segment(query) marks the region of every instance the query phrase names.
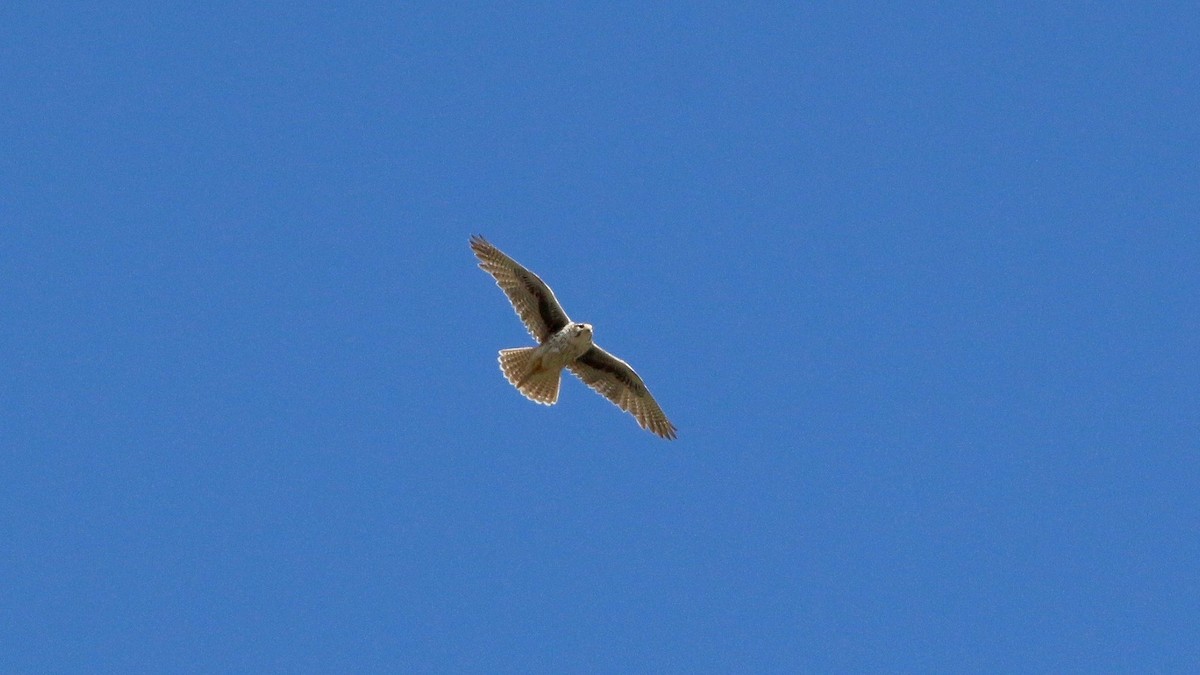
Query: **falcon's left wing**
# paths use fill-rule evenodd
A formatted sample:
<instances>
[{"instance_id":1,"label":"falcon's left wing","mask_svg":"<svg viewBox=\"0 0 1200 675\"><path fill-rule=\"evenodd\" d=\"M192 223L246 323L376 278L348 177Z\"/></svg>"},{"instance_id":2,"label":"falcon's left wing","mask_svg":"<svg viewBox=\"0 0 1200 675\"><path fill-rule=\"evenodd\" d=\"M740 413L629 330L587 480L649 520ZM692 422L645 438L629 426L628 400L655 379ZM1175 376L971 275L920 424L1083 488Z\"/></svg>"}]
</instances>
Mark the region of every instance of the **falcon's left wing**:
<instances>
[{"instance_id":1,"label":"falcon's left wing","mask_svg":"<svg viewBox=\"0 0 1200 675\"><path fill-rule=\"evenodd\" d=\"M632 414L642 428L668 440L676 438L676 429L667 418L641 379L628 364L595 345L567 367L586 384L622 409Z\"/></svg>"}]
</instances>

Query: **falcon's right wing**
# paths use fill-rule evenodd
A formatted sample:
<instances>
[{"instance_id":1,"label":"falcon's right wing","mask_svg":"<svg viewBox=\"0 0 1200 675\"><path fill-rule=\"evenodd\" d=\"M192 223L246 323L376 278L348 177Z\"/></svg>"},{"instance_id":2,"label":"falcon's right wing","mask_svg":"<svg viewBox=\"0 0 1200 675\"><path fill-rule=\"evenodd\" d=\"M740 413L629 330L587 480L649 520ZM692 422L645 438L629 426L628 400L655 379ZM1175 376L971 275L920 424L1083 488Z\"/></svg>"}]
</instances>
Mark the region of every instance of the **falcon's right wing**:
<instances>
[{"instance_id":1,"label":"falcon's right wing","mask_svg":"<svg viewBox=\"0 0 1200 675\"><path fill-rule=\"evenodd\" d=\"M518 315L534 338L542 342L568 324L570 320L550 289L539 277L503 253L480 236L476 235L469 240L472 249L481 262L479 266L494 277L498 286L505 292Z\"/></svg>"}]
</instances>

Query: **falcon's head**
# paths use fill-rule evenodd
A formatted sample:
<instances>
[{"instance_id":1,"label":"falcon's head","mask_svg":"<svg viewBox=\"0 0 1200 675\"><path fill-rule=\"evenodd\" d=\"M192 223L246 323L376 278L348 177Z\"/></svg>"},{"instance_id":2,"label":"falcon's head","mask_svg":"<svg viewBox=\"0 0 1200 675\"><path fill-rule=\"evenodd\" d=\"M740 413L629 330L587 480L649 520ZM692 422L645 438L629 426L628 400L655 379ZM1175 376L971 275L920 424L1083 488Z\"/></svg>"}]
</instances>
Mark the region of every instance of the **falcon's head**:
<instances>
[{"instance_id":1,"label":"falcon's head","mask_svg":"<svg viewBox=\"0 0 1200 675\"><path fill-rule=\"evenodd\" d=\"M593 334L592 325L585 323L573 323L569 326L568 331L572 342L579 344L583 344L590 345L592 342Z\"/></svg>"}]
</instances>

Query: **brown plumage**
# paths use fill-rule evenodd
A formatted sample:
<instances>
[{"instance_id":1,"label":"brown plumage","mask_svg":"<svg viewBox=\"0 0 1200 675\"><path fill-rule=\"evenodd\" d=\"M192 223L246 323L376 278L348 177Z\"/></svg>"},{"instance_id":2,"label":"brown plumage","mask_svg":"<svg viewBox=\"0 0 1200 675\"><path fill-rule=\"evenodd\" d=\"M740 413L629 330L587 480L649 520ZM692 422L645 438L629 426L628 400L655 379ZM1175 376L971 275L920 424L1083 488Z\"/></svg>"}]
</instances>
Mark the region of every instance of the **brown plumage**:
<instances>
[{"instance_id":1,"label":"brown plumage","mask_svg":"<svg viewBox=\"0 0 1200 675\"><path fill-rule=\"evenodd\" d=\"M560 305L549 287L537 276L479 236L473 236L469 244L480 261L479 266L494 277L498 286L504 291L521 320L539 344L535 347L501 350L499 361L505 377L526 397L541 404L552 405L557 402L561 372L565 367L590 387L633 416L643 428L665 439L676 439L676 428L667 418L640 377L628 364L593 344L591 325L572 322Z\"/></svg>"}]
</instances>

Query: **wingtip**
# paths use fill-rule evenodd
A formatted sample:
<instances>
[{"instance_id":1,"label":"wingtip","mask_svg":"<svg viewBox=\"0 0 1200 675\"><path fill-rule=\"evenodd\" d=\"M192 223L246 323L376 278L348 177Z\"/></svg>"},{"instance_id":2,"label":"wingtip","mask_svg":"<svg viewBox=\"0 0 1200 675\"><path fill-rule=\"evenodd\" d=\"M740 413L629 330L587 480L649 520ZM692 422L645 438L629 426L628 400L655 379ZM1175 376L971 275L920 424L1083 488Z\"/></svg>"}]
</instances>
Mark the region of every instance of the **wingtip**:
<instances>
[{"instance_id":1,"label":"wingtip","mask_svg":"<svg viewBox=\"0 0 1200 675\"><path fill-rule=\"evenodd\" d=\"M645 430L665 440L677 440L677 429L671 422L665 420L649 420L644 423L639 419L639 423Z\"/></svg>"},{"instance_id":2,"label":"wingtip","mask_svg":"<svg viewBox=\"0 0 1200 675\"><path fill-rule=\"evenodd\" d=\"M483 256L487 254L490 250L494 248L482 235L477 234L473 234L468 241L473 252L480 261L479 266L485 269L483 260Z\"/></svg>"}]
</instances>

